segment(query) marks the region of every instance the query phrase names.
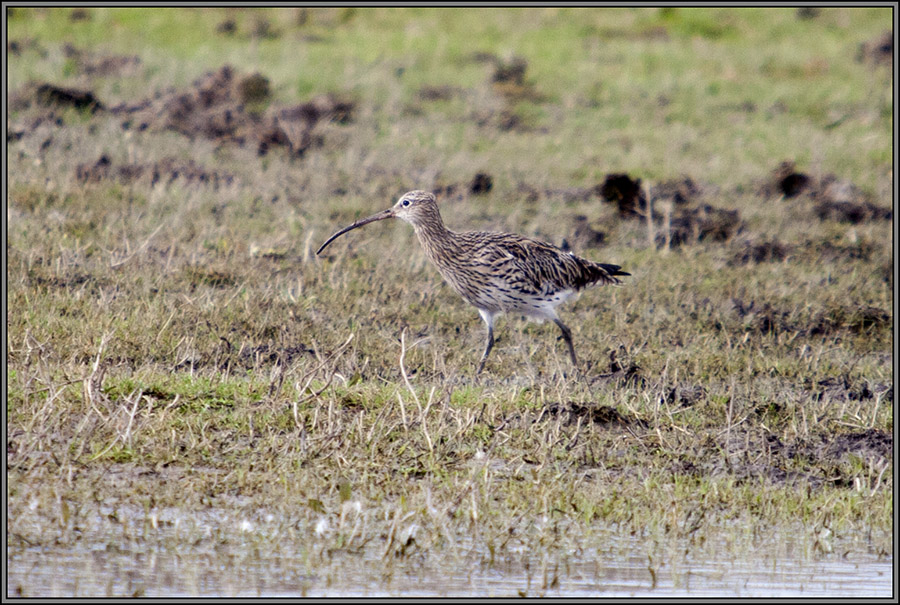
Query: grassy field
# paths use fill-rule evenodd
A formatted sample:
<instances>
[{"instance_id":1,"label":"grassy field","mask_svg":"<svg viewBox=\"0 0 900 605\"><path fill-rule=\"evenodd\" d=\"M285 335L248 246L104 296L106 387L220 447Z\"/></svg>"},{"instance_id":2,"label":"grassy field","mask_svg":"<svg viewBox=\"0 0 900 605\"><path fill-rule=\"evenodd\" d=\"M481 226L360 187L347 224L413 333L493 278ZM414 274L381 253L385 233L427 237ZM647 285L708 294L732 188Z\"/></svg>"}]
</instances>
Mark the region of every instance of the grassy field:
<instances>
[{"instance_id":1,"label":"grassy field","mask_svg":"<svg viewBox=\"0 0 900 605\"><path fill-rule=\"evenodd\" d=\"M236 566L248 557L286 557L331 583L361 554L381 581L411 561L426 567L515 565L544 570L538 589L565 583L570 560L619 555L649 558L650 570L676 556L742 557L749 551L810 557L893 553L893 80L882 36L893 29L891 9L114 9L10 8L8 18L7 395L8 557L23 549L114 543L132 551L214 552ZM379 222L341 237L319 258L313 253L331 232L391 204L410 188L434 191L450 229L513 231L555 243L632 273L622 286L591 289L560 311L572 331L581 367L573 369L555 326L502 316L484 373L474 376L484 337L482 322L428 264L408 224ZM628 536L642 546L611 546Z\"/></svg>"}]
</instances>

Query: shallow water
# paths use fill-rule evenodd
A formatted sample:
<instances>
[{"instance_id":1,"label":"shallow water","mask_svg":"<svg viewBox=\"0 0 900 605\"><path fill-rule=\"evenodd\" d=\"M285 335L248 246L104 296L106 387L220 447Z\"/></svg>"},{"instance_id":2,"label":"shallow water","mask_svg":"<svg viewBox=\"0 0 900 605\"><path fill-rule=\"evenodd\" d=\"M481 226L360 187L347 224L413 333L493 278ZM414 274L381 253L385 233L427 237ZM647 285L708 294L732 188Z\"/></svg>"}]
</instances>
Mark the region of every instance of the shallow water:
<instances>
[{"instance_id":1,"label":"shallow water","mask_svg":"<svg viewBox=\"0 0 900 605\"><path fill-rule=\"evenodd\" d=\"M564 519L537 518L534 523L517 526L516 536L499 542L472 529L444 524L441 516L414 510L389 522L384 510L346 501L340 514L296 515L252 507L236 498L229 508L213 507L199 511L172 507L146 509L126 504L87 506L70 516L65 528L48 521L41 504L19 507L8 520L7 567L7 597L216 596L251 597L298 596L516 597L521 596L580 597L594 596L801 597L892 597L893 553L873 554L864 536L852 532L838 537L821 532L812 536L805 526L760 532L723 532L719 539L678 538L649 531L636 535L613 526L572 526Z\"/></svg>"},{"instance_id":2,"label":"shallow water","mask_svg":"<svg viewBox=\"0 0 900 605\"><path fill-rule=\"evenodd\" d=\"M546 568L527 571L475 565L467 569L414 571L410 561L398 567L389 577L371 577L364 559L345 560L322 575L301 573L302 563L282 557L265 559L248 556L237 559L227 554L152 554L121 551L98 545L95 550L48 548L8 548L8 597L23 596L66 597L115 596L329 596L457 596L461 597L518 596L581 597L589 596L818 597L892 597L892 557L878 559L869 555L844 558L834 555L811 561L788 560L702 561L682 562L677 565L658 563L652 574L648 562L637 557L615 561L569 563L565 570Z\"/></svg>"}]
</instances>

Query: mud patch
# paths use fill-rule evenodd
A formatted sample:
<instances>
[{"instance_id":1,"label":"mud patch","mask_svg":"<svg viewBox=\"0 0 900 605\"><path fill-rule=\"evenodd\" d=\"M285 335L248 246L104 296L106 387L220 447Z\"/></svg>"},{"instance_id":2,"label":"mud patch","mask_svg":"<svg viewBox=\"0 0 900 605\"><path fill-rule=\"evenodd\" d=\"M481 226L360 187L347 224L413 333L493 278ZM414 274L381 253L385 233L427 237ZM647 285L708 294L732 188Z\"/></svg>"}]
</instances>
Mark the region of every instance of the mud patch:
<instances>
[{"instance_id":1,"label":"mud patch","mask_svg":"<svg viewBox=\"0 0 900 605\"><path fill-rule=\"evenodd\" d=\"M705 441L694 451L684 454L672 466L672 471L694 475L732 476L740 483L759 481L762 477L774 484L805 484L814 489L828 484L838 487L853 488L860 468L850 462L850 455L884 465L892 457L893 441L890 433L874 429L838 434L820 434L785 443L772 433L735 429L729 434Z\"/></svg>"},{"instance_id":2,"label":"mud patch","mask_svg":"<svg viewBox=\"0 0 900 605\"><path fill-rule=\"evenodd\" d=\"M273 27L270 21L263 19L257 19L254 23L251 33L251 38L262 39L267 39L271 40L280 37L281 32Z\"/></svg>"},{"instance_id":3,"label":"mud patch","mask_svg":"<svg viewBox=\"0 0 900 605\"><path fill-rule=\"evenodd\" d=\"M831 459L842 458L848 454L856 455L864 459L875 458L892 459L893 447L893 438L891 434L877 429L869 429L864 431L838 435L828 443L822 446L820 456Z\"/></svg>"},{"instance_id":4,"label":"mud patch","mask_svg":"<svg viewBox=\"0 0 900 605\"><path fill-rule=\"evenodd\" d=\"M493 178L490 174L483 172L477 172L468 183L455 182L438 184L434 185L431 190L440 201L442 199L447 200L451 199L457 201L463 199L468 195L484 195L491 191L493 187Z\"/></svg>"},{"instance_id":5,"label":"mud patch","mask_svg":"<svg viewBox=\"0 0 900 605\"><path fill-rule=\"evenodd\" d=\"M660 182L653 187L652 194L654 201L670 201L676 205L686 204L695 202L703 193L703 188L690 177L682 177L682 178L665 181Z\"/></svg>"},{"instance_id":6,"label":"mud patch","mask_svg":"<svg viewBox=\"0 0 900 605\"><path fill-rule=\"evenodd\" d=\"M624 173L611 173L605 177L604 181L596 186L594 190L604 201L616 204L620 216L628 218L646 217L647 209L647 198L640 178L634 178ZM675 206L680 206L698 202L700 197L704 194L704 188L688 176L660 182L653 187L651 193L654 205L658 202L668 202ZM654 207L654 219L660 218L658 210Z\"/></svg>"},{"instance_id":7,"label":"mud patch","mask_svg":"<svg viewBox=\"0 0 900 605\"><path fill-rule=\"evenodd\" d=\"M315 350L302 343L284 347L278 347L267 344L257 345L250 345L246 343L237 346L224 336L218 335L220 343L216 355L204 355L199 358L186 360L175 369L181 369L191 367L195 369L213 367L222 372L230 372L236 369L251 370L266 366L286 367L302 357L309 356L315 357ZM277 381L269 387L274 388Z\"/></svg>"},{"instance_id":8,"label":"mud patch","mask_svg":"<svg viewBox=\"0 0 900 605\"><path fill-rule=\"evenodd\" d=\"M493 62L495 66L495 70L492 77L492 81L496 83L510 83L522 87L525 83L525 76L528 64L526 60L519 56L513 56L509 60L505 61L497 57L493 57Z\"/></svg>"},{"instance_id":9,"label":"mud patch","mask_svg":"<svg viewBox=\"0 0 900 605\"><path fill-rule=\"evenodd\" d=\"M557 403L548 405L544 411L552 417L564 417L564 424L569 425L577 423L580 419L598 425L608 427L619 427L636 426L644 429L649 426L647 422L639 418L623 414L611 406L589 403L584 405L571 401L565 404Z\"/></svg>"},{"instance_id":10,"label":"mud patch","mask_svg":"<svg viewBox=\"0 0 900 605\"><path fill-rule=\"evenodd\" d=\"M234 35L237 31L237 24L234 19L226 19L217 24L216 29L215 28L216 33L228 36Z\"/></svg>"},{"instance_id":11,"label":"mud patch","mask_svg":"<svg viewBox=\"0 0 900 605\"><path fill-rule=\"evenodd\" d=\"M492 127L504 132L514 131L527 132L534 130L534 117L526 110L516 105L523 101L537 103L546 102L546 97L538 91L533 81L526 77L528 66L527 60L520 56L515 56L505 59L489 52L477 52L470 55L469 60L494 66L488 81L489 88L501 101L500 108L490 107L476 111L474 119L479 126Z\"/></svg>"},{"instance_id":12,"label":"mud patch","mask_svg":"<svg viewBox=\"0 0 900 605\"><path fill-rule=\"evenodd\" d=\"M84 9L75 9L70 12L69 16L69 20L72 22L88 21L92 20L91 13Z\"/></svg>"},{"instance_id":13,"label":"mud patch","mask_svg":"<svg viewBox=\"0 0 900 605\"><path fill-rule=\"evenodd\" d=\"M192 160L180 161L170 157L148 165L128 164L114 166L109 156L104 154L94 162L78 165L76 169L76 179L82 183L94 183L111 179L123 183L130 183L142 178L149 179L151 187L160 182L168 186L178 179L190 184L200 184L217 189L221 186L232 185L235 177L228 173L208 170L197 164Z\"/></svg>"}]
</instances>

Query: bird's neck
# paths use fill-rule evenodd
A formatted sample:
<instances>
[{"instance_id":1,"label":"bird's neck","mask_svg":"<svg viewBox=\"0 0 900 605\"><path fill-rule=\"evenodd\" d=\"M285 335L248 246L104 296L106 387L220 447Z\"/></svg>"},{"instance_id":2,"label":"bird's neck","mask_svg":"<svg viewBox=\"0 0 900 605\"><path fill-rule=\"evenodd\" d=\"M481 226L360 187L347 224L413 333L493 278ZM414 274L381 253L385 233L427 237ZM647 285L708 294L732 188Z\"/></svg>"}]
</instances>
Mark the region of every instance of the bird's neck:
<instances>
[{"instance_id":1,"label":"bird's neck","mask_svg":"<svg viewBox=\"0 0 900 605\"><path fill-rule=\"evenodd\" d=\"M437 241L450 237L451 233L444 225L440 215L428 216L427 219L413 224L415 232L419 239L424 245L428 242Z\"/></svg>"},{"instance_id":2,"label":"bird's neck","mask_svg":"<svg viewBox=\"0 0 900 605\"><path fill-rule=\"evenodd\" d=\"M445 227L439 216L437 217L430 217L431 220L423 221L414 225L415 232L428 257L434 262L440 265L443 258L447 256L447 250L453 247L454 233Z\"/></svg>"}]
</instances>

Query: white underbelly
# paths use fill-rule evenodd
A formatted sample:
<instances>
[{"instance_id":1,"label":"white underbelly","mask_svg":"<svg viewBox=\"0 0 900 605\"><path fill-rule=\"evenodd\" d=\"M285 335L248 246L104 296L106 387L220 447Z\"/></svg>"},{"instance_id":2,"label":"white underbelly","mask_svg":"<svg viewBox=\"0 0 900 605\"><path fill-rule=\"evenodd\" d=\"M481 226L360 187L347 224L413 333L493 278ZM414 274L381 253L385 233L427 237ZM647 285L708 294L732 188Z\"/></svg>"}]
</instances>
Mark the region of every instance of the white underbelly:
<instances>
[{"instance_id":1,"label":"white underbelly","mask_svg":"<svg viewBox=\"0 0 900 605\"><path fill-rule=\"evenodd\" d=\"M526 295L519 294L511 295L496 291L493 296L486 297L476 302L476 306L495 312L518 313L540 320L552 320L558 318L555 308L574 295L574 290L563 290L550 294Z\"/></svg>"}]
</instances>

